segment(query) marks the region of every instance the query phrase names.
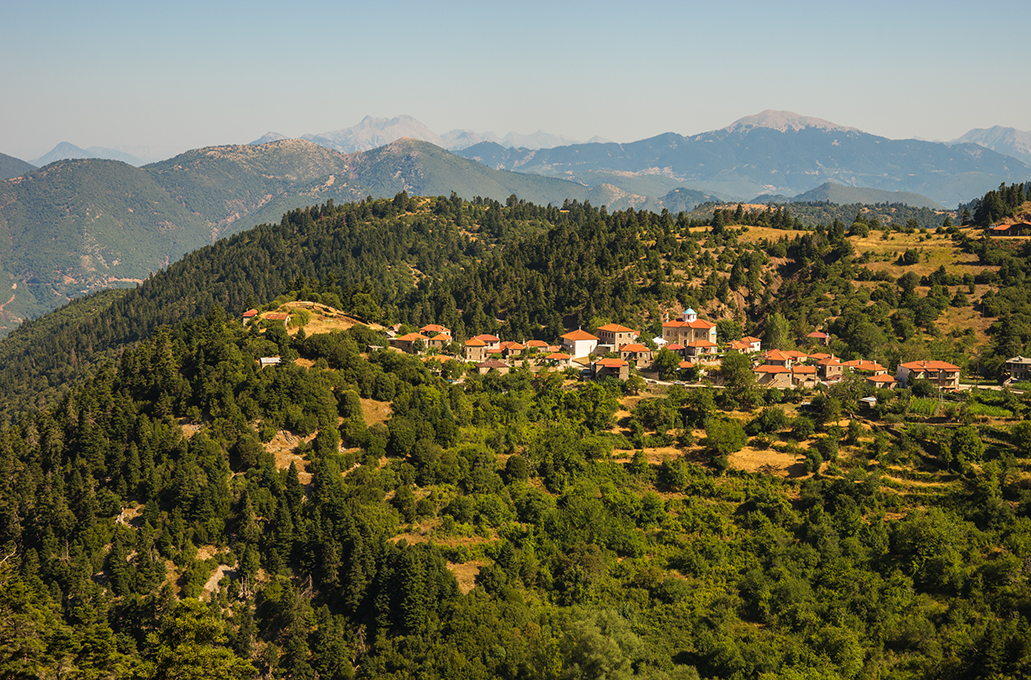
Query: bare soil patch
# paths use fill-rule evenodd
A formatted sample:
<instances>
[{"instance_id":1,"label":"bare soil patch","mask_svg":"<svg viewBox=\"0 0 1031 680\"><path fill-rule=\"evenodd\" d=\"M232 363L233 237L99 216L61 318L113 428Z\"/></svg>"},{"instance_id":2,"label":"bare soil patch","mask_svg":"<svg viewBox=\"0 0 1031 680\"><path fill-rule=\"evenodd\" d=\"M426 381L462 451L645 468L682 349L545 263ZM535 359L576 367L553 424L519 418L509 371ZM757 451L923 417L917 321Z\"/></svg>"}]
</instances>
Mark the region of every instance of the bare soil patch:
<instances>
[{"instance_id":1,"label":"bare soil patch","mask_svg":"<svg viewBox=\"0 0 1031 680\"><path fill-rule=\"evenodd\" d=\"M211 599L223 577L229 575L232 579L236 574L236 570L224 564L220 564L214 571L204 586L203 593L200 599Z\"/></svg>"},{"instance_id":2,"label":"bare soil patch","mask_svg":"<svg viewBox=\"0 0 1031 680\"><path fill-rule=\"evenodd\" d=\"M316 435L313 434L303 438L298 437L286 431L278 431L275 436L265 447L267 451L273 455L277 469L282 470L288 469L292 463L296 465L300 482L305 485L310 484L312 476L308 469L308 461L293 451L299 443L312 441Z\"/></svg>"},{"instance_id":3,"label":"bare soil patch","mask_svg":"<svg viewBox=\"0 0 1031 680\"><path fill-rule=\"evenodd\" d=\"M180 425L185 439L190 439L198 432L203 429L204 425L192 423L183 418L179 420Z\"/></svg>"}]
</instances>

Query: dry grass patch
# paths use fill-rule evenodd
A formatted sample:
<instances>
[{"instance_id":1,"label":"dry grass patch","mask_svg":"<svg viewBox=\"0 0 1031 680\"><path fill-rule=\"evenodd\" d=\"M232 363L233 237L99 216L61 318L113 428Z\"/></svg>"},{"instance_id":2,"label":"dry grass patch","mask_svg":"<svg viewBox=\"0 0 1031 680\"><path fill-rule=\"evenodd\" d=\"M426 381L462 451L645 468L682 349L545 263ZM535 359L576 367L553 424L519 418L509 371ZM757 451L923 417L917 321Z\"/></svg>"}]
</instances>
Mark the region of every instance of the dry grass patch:
<instances>
[{"instance_id":1,"label":"dry grass patch","mask_svg":"<svg viewBox=\"0 0 1031 680\"><path fill-rule=\"evenodd\" d=\"M481 560L474 560L459 564L448 562L447 567L455 576L459 589L462 594L467 594L476 586L476 578L481 568L487 566L488 562Z\"/></svg>"},{"instance_id":2,"label":"dry grass patch","mask_svg":"<svg viewBox=\"0 0 1031 680\"><path fill-rule=\"evenodd\" d=\"M300 310L307 312L311 317L310 321L303 326L307 335L326 333L334 331L344 331L356 325L365 325L376 330L382 330L383 326L373 323L367 323L347 315L341 311L329 306L309 301L296 301L281 305L278 311L291 313ZM292 327L287 330L290 335L295 335L301 327Z\"/></svg>"},{"instance_id":3,"label":"dry grass patch","mask_svg":"<svg viewBox=\"0 0 1031 680\"><path fill-rule=\"evenodd\" d=\"M775 242L785 237L790 240L794 239L798 236L809 232L794 230L780 229L768 227L756 226L747 226L747 231L738 233L738 238L739 242L751 243L766 239ZM730 229L739 230L740 228L736 226L731 226Z\"/></svg>"},{"instance_id":4,"label":"dry grass patch","mask_svg":"<svg viewBox=\"0 0 1031 680\"><path fill-rule=\"evenodd\" d=\"M763 473L788 478L803 478L811 475L805 472L804 458L795 454L779 451L772 448L766 449L757 449L747 446L741 450L729 456L729 466L734 469L754 473Z\"/></svg>"},{"instance_id":5,"label":"dry grass patch","mask_svg":"<svg viewBox=\"0 0 1031 680\"><path fill-rule=\"evenodd\" d=\"M864 265L872 271L885 271L897 277L909 271L921 276L929 275L943 265L947 273L961 276L966 273L975 274L987 269L998 270L998 267L991 267L978 264L977 255L962 252L949 236L932 234L930 239L923 240L924 231L912 234L898 233L891 233L888 240L883 240L883 232L875 231L866 237L848 237L851 243L860 254L869 252L875 260ZM921 256L919 263L912 265L901 265L896 262L904 251L909 249L917 250Z\"/></svg>"},{"instance_id":6,"label":"dry grass patch","mask_svg":"<svg viewBox=\"0 0 1031 680\"><path fill-rule=\"evenodd\" d=\"M378 423L386 423L392 415L392 408L390 402L383 402L370 399L360 399L363 417L367 427L371 426Z\"/></svg>"}]
</instances>

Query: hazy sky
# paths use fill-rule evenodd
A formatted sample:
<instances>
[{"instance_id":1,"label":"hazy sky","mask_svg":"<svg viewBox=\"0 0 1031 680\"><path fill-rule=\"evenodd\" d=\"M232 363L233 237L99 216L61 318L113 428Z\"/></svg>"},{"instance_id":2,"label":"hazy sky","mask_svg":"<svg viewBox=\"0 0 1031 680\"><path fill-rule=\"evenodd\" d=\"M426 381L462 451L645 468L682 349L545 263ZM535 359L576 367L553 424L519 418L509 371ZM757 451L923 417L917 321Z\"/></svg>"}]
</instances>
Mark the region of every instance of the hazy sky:
<instances>
[{"instance_id":1,"label":"hazy sky","mask_svg":"<svg viewBox=\"0 0 1031 680\"><path fill-rule=\"evenodd\" d=\"M0 0L0 151L30 161L64 140L80 146L157 147L170 154L205 145L248 142L271 130L293 137L356 125L364 116L412 115L440 134L459 127L496 133L545 131L584 140L597 135L616 141L631 141L670 131L688 135L715 129L766 109L795 111L891 138L954 139L974 127L1007 126L1031 130L1031 81L1023 55L1031 4L1025 0L980 3L951 1L781 2L535 2L444 1L320 2L206 1L198 2Z\"/></svg>"}]
</instances>

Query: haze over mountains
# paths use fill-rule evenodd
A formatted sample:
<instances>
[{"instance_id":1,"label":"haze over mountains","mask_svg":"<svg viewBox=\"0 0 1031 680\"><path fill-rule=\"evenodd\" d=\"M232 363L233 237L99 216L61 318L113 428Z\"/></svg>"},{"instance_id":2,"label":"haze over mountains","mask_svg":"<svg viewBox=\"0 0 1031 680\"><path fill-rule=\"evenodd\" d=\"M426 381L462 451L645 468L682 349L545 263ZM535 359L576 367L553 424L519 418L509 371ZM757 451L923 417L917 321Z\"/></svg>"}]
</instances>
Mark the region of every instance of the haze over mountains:
<instances>
[{"instance_id":1,"label":"haze over mountains","mask_svg":"<svg viewBox=\"0 0 1031 680\"><path fill-rule=\"evenodd\" d=\"M575 140L541 131L526 135L510 132L502 138L492 132L478 132L466 129L458 129L439 135L411 116L402 115L390 119L367 116L357 125L339 130L313 134L304 134L301 138L344 153L369 150L403 138L409 138L428 142L449 150L462 149L483 142L493 142L507 148L513 147L536 149L579 143ZM260 144L287 138L277 132L270 132L249 144ZM597 137L590 141L601 140Z\"/></svg>"},{"instance_id":2,"label":"haze over mountains","mask_svg":"<svg viewBox=\"0 0 1031 680\"><path fill-rule=\"evenodd\" d=\"M1004 160L988 156L977 168L962 168L966 160L981 153L970 144L1031 164L1031 134L1010 128L974 129L949 144L916 140L891 140L816 118L780 111L769 110L740 119L719 130L688 136L670 133L625 144L614 144L597 136L584 143L542 131L527 135L511 132L500 138L496 133L457 129L440 135L409 115L388 118L367 117L354 126L300 137L345 154L370 150L403 138L420 139L499 169L555 176L590 186L608 183L628 189L625 181L614 181L614 175L661 176L671 180L658 189L652 185L640 194L660 195L689 181L693 187L732 200L745 200L761 194L796 196L830 180L843 185L923 194L946 206L970 199L997 185L996 178L1022 170L1009 167ZM83 149L64 141L49 153L31 162L37 166L69 158L109 158L140 166L145 161L123 150L98 147ZM257 145L288 138L271 131L249 144ZM940 177L918 181L917 175L936 171ZM840 139L818 139L839 134L853 143L843 146ZM647 150L675 143L679 150ZM922 155L915 170L907 161Z\"/></svg>"},{"instance_id":3,"label":"haze over mountains","mask_svg":"<svg viewBox=\"0 0 1031 680\"><path fill-rule=\"evenodd\" d=\"M1019 160L967 142L953 145L913 140L892 140L818 119L774 110L741 119L722 129L688 137L671 132L628 144L601 143L566 146L540 150L506 149L494 143L482 143L457 152L495 168L559 177L591 185L618 181L618 176L661 176L683 185L735 199L766 194L798 195L830 180L848 186L922 194L940 204L953 206L998 186L1001 181L1012 181L1031 176L1031 167Z\"/></svg>"}]
</instances>

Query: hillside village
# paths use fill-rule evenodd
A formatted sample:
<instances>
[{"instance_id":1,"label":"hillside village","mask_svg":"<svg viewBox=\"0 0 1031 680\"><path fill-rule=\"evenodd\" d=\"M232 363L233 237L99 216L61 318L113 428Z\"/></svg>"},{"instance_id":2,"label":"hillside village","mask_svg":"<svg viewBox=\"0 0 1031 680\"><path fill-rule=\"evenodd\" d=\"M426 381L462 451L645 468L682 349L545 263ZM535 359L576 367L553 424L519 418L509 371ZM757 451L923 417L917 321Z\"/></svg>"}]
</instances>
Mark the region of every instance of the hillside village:
<instances>
[{"instance_id":1,"label":"hillside village","mask_svg":"<svg viewBox=\"0 0 1031 680\"><path fill-rule=\"evenodd\" d=\"M516 365L533 370L566 370L583 379L628 381L632 375L651 381L674 380L678 384L693 383L722 385L721 364L728 354L747 355L756 386L764 388L806 390L827 388L850 375L859 376L871 390L911 387L916 380L925 380L938 390L960 390L961 367L939 360L899 363L895 373L874 360L856 359L844 361L819 349L830 345L832 336L816 330L806 336L809 351L763 347L762 339L746 335L740 339L719 341L716 324L702 318L690 307L680 317L662 323L662 336L643 338L641 332L613 322L597 327L596 335L580 328L561 335L553 345L541 340L505 340L492 334L480 334L459 343L452 335L451 329L439 324L427 324L416 331L404 332L401 323L383 331L390 350L421 356L428 364L456 360L482 375L494 371L505 375ZM291 314L279 311L262 313L252 308L242 315L243 323L264 322L289 324ZM1031 360L1017 356L1006 362L1006 382L1026 380L1031 366ZM262 367L279 363L276 357L261 358ZM664 361L663 354L675 357Z\"/></svg>"}]
</instances>

